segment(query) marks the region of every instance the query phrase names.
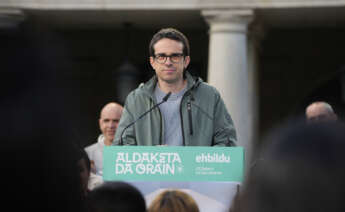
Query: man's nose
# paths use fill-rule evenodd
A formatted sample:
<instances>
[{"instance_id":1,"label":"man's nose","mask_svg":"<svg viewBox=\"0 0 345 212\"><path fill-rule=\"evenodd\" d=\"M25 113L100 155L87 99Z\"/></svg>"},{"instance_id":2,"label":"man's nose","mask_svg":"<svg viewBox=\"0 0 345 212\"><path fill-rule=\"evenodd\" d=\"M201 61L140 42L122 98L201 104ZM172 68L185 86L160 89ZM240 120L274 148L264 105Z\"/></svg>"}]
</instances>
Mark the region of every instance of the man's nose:
<instances>
[{"instance_id":1,"label":"man's nose","mask_svg":"<svg viewBox=\"0 0 345 212\"><path fill-rule=\"evenodd\" d=\"M167 65L171 65L174 63L172 62L170 57L167 57L165 63Z\"/></svg>"},{"instance_id":2,"label":"man's nose","mask_svg":"<svg viewBox=\"0 0 345 212\"><path fill-rule=\"evenodd\" d=\"M114 122L109 122L108 127L111 128L115 128L116 127L116 123Z\"/></svg>"}]
</instances>

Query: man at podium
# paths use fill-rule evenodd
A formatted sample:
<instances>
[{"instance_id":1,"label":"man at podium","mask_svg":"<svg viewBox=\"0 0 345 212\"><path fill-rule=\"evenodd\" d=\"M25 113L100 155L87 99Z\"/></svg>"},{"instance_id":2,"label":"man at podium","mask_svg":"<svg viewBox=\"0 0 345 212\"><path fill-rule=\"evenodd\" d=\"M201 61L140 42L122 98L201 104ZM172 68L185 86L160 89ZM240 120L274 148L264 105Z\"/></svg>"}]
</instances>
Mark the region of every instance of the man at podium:
<instances>
[{"instance_id":1,"label":"man at podium","mask_svg":"<svg viewBox=\"0 0 345 212\"><path fill-rule=\"evenodd\" d=\"M162 29L154 35L149 45L150 63L155 71L155 75L146 83L142 84L128 95L126 101L123 113L114 140L113 145L132 145L153 146L157 145L180 146L234 146L236 142L236 131L232 120L218 91L213 87L204 82L199 78L191 76L186 69L191 61L189 43L188 39L178 30L171 28Z\"/></svg>"}]
</instances>

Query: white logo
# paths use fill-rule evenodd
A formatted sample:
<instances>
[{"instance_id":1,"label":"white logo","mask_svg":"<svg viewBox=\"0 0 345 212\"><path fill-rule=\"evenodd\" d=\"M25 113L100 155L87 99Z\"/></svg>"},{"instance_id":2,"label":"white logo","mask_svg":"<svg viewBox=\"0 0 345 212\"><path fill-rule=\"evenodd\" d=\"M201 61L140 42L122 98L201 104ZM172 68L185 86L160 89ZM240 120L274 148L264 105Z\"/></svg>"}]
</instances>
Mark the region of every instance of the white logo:
<instances>
[{"instance_id":1,"label":"white logo","mask_svg":"<svg viewBox=\"0 0 345 212\"><path fill-rule=\"evenodd\" d=\"M180 174L183 170L183 166L181 164L181 159L178 153L150 153L146 152L142 153L138 152L131 153L119 152L117 154L115 168L115 174L128 174L151 175L157 174L160 175L175 175L175 168Z\"/></svg>"},{"instance_id":2,"label":"white logo","mask_svg":"<svg viewBox=\"0 0 345 212\"><path fill-rule=\"evenodd\" d=\"M230 156L226 156L224 153L220 154L216 153L210 154L212 153L203 153L196 156L195 161L198 163L230 163L231 161L231 160Z\"/></svg>"}]
</instances>

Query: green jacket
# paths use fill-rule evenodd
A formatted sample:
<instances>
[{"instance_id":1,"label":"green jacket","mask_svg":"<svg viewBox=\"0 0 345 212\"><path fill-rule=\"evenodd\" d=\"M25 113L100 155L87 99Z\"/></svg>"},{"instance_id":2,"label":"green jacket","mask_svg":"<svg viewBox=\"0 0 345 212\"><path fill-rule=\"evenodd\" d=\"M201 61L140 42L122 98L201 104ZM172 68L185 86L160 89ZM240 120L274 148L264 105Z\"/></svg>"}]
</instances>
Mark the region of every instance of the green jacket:
<instances>
[{"instance_id":1,"label":"green jacket","mask_svg":"<svg viewBox=\"0 0 345 212\"><path fill-rule=\"evenodd\" d=\"M218 91L213 87L204 82L199 78L194 78L186 71L187 89L181 101L180 109L183 143L186 146L234 146L236 143L236 132L232 120ZM144 116L133 125L125 130L122 139L123 145L141 145L145 146L164 145L164 122L158 107ZM117 129L113 145L119 145L121 134L125 128L127 126L152 107L157 103L154 96L154 91L157 81L157 77L155 76L146 83L142 84L128 95L120 122Z\"/></svg>"}]
</instances>

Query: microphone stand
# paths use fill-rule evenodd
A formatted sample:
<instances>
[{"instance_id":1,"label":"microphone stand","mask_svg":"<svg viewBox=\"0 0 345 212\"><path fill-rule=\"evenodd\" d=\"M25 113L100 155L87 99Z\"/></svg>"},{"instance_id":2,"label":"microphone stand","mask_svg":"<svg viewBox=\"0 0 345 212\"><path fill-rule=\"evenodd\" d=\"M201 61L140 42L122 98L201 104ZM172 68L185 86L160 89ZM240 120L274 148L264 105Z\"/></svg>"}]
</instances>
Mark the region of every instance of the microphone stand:
<instances>
[{"instance_id":1,"label":"microphone stand","mask_svg":"<svg viewBox=\"0 0 345 212\"><path fill-rule=\"evenodd\" d=\"M121 134L120 140L120 144L119 145L123 146L123 135L126 130L127 129L131 126L133 125L139 120L154 109L163 103L167 101L171 94L171 92L170 92L164 97L163 97L162 101L155 105L147 111L141 115L135 120L128 125L124 128Z\"/></svg>"}]
</instances>

